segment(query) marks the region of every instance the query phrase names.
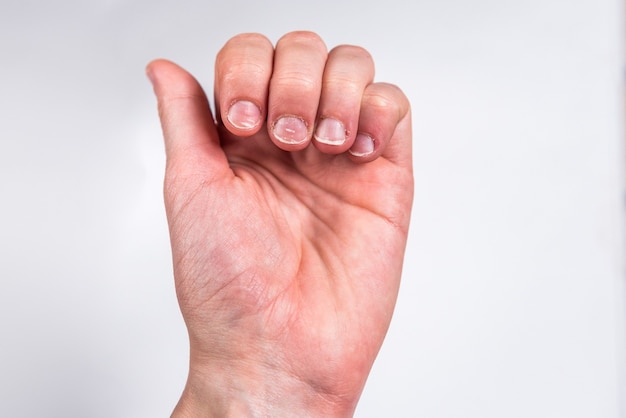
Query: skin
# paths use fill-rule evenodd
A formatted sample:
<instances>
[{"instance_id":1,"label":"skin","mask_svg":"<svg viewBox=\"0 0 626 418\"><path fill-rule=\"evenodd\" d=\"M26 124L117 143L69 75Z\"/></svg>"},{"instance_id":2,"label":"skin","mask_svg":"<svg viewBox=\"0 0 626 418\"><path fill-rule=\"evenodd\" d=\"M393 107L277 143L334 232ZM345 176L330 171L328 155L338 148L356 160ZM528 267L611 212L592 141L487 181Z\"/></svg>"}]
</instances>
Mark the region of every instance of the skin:
<instances>
[{"instance_id":1,"label":"skin","mask_svg":"<svg viewBox=\"0 0 626 418\"><path fill-rule=\"evenodd\" d=\"M170 234L177 296L190 338L190 370L186 386L173 417L282 416L318 417L351 416L388 328L397 296L409 224L413 192L410 103L395 85L374 82L374 62L363 48L343 45L328 51L320 36L309 32L292 32L282 37L275 46L260 34L241 34L227 42L217 56L215 70L215 117L211 112L206 95L194 77L175 64L161 59L148 64L147 72L157 96L167 155L164 195Z\"/></svg>"}]
</instances>

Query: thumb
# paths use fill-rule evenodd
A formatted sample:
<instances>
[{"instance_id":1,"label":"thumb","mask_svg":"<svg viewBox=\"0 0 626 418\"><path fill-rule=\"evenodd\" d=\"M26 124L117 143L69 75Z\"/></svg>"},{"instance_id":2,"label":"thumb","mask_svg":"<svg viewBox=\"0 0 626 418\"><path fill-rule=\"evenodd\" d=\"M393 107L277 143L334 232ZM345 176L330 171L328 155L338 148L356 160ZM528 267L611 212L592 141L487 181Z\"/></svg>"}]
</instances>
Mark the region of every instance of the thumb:
<instances>
[{"instance_id":1,"label":"thumb","mask_svg":"<svg viewBox=\"0 0 626 418\"><path fill-rule=\"evenodd\" d=\"M172 176L184 178L200 175L210 180L225 174L230 171L227 159L220 145L219 135L212 115L206 94L196 79L184 69L173 63L165 60L156 60L147 65L146 73L152 84L157 98L160 119L164 138L167 163L167 170Z\"/></svg>"}]
</instances>

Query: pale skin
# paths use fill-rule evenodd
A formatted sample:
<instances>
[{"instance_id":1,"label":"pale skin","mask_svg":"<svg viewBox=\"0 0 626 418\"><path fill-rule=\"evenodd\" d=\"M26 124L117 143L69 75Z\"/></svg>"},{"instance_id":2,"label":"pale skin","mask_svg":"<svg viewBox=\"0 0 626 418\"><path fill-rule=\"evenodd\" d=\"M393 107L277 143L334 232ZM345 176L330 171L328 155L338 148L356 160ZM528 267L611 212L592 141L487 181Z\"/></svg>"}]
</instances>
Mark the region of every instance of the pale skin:
<instances>
[{"instance_id":1,"label":"pale skin","mask_svg":"<svg viewBox=\"0 0 626 418\"><path fill-rule=\"evenodd\" d=\"M190 339L190 364L187 384L172 417L351 417L387 330L397 297L409 225L413 192L410 103L395 85L374 82L374 61L362 47L343 45L329 51L319 35L308 32L292 32L282 37L275 45L260 34L241 34L228 41L218 54L215 66L215 116L211 112L206 95L195 78L176 64L163 60L152 61L146 69L157 96L166 149L165 202L170 232L177 295Z\"/></svg>"}]
</instances>

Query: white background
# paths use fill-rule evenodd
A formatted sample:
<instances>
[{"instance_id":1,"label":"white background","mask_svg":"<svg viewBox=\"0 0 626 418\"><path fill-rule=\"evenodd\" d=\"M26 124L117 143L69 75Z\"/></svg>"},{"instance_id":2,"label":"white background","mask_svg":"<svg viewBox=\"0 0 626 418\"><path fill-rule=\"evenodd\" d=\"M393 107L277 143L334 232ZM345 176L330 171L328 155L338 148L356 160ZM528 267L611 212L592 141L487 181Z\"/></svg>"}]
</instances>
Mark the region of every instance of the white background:
<instances>
[{"instance_id":1,"label":"white background","mask_svg":"<svg viewBox=\"0 0 626 418\"><path fill-rule=\"evenodd\" d=\"M622 5L616 0L458 0L314 1L100 0L3 0L0 11L0 417L168 417L186 378L187 338L174 296L166 225L161 195L164 156L154 100L144 73L144 64L156 57L171 58L194 72L211 95L213 57L223 43L238 32L262 32L275 41L285 32L301 28L319 32L331 47L340 43L362 44L377 60L377 80L398 83L413 101L416 197L403 283L395 318L357 410L357 417L497 418L508 417L625 418L624 342L623 213Z\"/></svg>"}]
</instances>

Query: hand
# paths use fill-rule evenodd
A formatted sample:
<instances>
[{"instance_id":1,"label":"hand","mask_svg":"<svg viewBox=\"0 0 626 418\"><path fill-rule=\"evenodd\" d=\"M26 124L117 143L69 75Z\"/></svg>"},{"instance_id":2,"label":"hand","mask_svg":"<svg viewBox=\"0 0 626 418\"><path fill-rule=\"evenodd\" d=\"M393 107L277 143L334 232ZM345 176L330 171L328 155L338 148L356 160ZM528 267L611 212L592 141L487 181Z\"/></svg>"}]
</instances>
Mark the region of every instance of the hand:
<instances>
[{"instance_id":1,"label":"hand","mask_svg":"<svg viewBox=\"0 0 626 418\"><path fill-rule=\"evenodd\" d=\"M165 202L170 232L177 295L190 337L190 369L188 382L173 416L351 416L389 325L398 291L412 203L411 122L409 103L404 94L394 85L373 82L374 64L369 54L360 47L339 46L328 52L322 40L311 32L288 33L274 46L262 35L246 34L233 37L217 55L215 74L216 123L203 90L192 76L172 62L157 60L146 69L157 95L166 148Z\"/></svg>"}]
</instances>

